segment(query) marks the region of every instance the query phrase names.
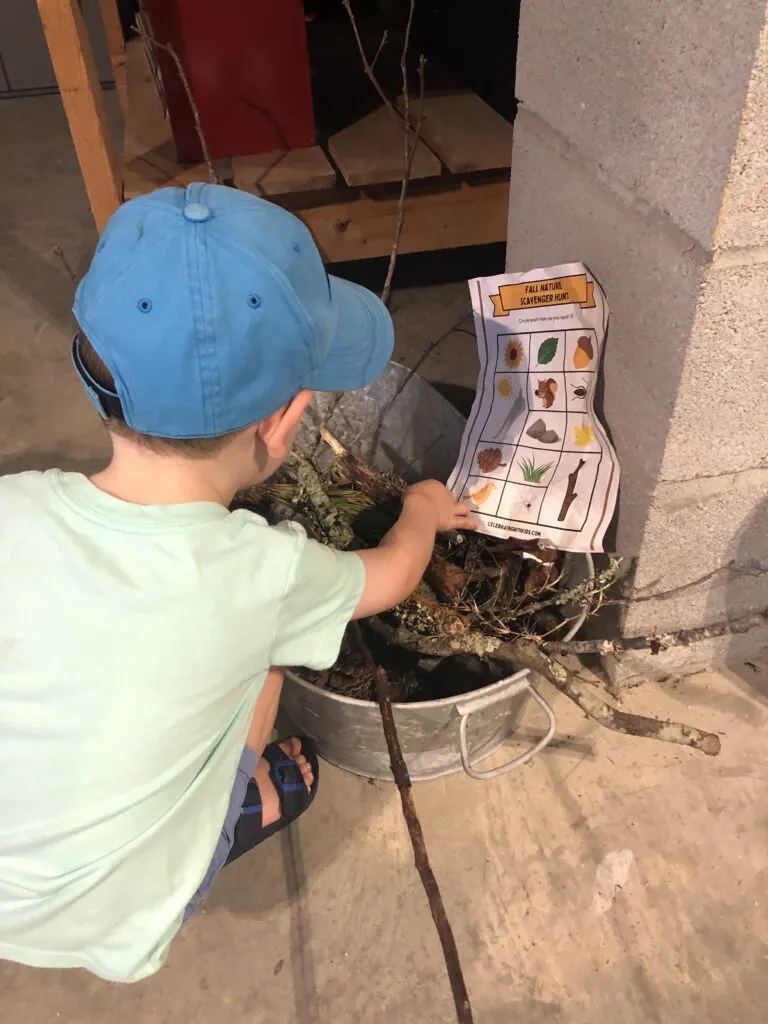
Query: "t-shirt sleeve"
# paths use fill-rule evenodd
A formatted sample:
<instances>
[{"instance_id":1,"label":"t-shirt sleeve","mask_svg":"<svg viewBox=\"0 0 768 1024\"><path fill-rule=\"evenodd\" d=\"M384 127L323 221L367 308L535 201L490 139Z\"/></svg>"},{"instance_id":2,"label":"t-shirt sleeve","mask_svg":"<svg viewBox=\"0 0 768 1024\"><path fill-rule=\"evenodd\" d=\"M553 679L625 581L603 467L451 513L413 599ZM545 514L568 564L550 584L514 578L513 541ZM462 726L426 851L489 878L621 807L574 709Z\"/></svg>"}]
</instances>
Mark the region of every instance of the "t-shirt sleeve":
<instances>
[{"instance_id":1,"label":"t-shirt sleeve","mask_svg":"<svg viewBox=\"0 0 768 1024\"><path fill-rule=\"evenodd\" d=\"M353 552L339 552L310 539L294 524L284 524L277 529L288 529L295 537L296 547L292 572L278 611L276 629L271 652L271 664L280 667L301 666L317 670L330 667L337 658L345 629L361 598L365 582L365 569L362 560Z\"/></svg>"}]
</instances>

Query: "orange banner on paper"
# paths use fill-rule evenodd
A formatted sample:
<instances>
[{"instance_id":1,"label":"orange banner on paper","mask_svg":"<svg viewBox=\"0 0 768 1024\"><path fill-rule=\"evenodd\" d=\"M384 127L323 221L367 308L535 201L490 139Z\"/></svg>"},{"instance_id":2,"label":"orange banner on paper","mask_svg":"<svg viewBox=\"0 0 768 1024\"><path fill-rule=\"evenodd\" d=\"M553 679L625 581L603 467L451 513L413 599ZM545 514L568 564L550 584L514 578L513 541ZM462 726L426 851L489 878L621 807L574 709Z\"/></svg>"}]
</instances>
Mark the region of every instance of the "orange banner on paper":
<instances>
[{"instance_id":1,"label":"orange banner on paper","mask_svg":"<svg viewBox=\"0 0 768 1024\"><path fill-rule=\"evenodd\" d=\"M595 308L594 283L588 280L586 274L513 284L501 285L498 293L489 296L493 304L493 316L498 317L508 316L511 311L535 307L574 303L578 304L583 308Z\"/></svg>"}]
</instances>

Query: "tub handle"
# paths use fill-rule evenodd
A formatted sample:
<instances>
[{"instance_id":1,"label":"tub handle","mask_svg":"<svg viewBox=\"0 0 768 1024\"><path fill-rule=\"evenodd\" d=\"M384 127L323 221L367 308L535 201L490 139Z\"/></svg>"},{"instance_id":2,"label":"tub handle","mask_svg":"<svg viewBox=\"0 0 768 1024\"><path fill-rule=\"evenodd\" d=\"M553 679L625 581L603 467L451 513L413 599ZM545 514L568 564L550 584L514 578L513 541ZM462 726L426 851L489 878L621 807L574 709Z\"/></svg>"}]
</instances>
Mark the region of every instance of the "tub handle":
<instances>
[{"instance_id":1,"label":"tub handle","mask_svg":"<svg viewBox=\"0 0 768 1024\"><path fill-rule=\"evenodd\" d=\"M524 674L519 673L509 678L510 686L497 693L461 702L456 706L460 719L460 751L462 764L465 772L474 779L483 780L497 777L525 764L547 745L553 737L556 729L556 720L554 712L546 700L531 685L527 670L523 670ZM528 693L546 713L549 723L547 732L537 743L524 753L495 768L483 771L472 767L467 744L467 726L469 718L473 713L487 708L499 702L524 691Z\"/></svg>"}]
</instances>

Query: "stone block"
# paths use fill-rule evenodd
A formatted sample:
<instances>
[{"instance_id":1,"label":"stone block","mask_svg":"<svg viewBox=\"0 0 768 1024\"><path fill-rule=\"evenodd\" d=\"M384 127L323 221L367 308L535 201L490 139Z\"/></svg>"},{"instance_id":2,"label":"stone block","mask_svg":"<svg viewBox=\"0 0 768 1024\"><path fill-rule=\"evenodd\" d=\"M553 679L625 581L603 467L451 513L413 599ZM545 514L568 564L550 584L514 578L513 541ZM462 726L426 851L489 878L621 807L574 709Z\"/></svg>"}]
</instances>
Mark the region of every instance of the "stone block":
<instances>
[{"instance_id":1,"label":"stone block","mask_svg":"<svg viewBox=\"0 0 768 1024\"><path fill-rule=\"evenodd\" d=\"M739 486L738 477L733 478L733 488L702 499L690 487L665 485L656 492L650 506L634 582L636 600L623 611L622 632L626 635L638 635L706 625L740 617L757 609L768 608L768 476L766 472L766 478L748 487ZM648 595L670 591L666 597L647 599ZM730 571L726 568L732 561L738 571Z\"/></svg>"},{"instance_id":2,"label":"stone block","mask_svg":"<svg viewBox=\"0 0 768 1024\"><path fill-rule=\"evenodd\" d=\"M716 263L706 271L682 371L661 471L663 480L681 480L730 473L768 465L768 267L768 263L731 266Z\"/></svg>"},{"instance_id":3,"label":"stone block","mask_svg":"<svg viewBox=\"0 0 768 1024\"><path fill-rule=\"evenodd\" d=\"M719 223L715 241L717 246L723 249L768 245L768 146L765 141L768 137L768 21L766 21L753 68L735 150L725 190Z\"/></svg>"},{"instance_id":4,"label":"stone block","mask_svg":"<svg viewBox=\"0 0 768 1024\"><path fill-rule=\"evenodd\" d=\"M584 260L605 287L611 310L603 370L604 401L601 415L611 434L622 464L618 548L629 558L639 552L651 497L661 467L680 386L687 345L705 266L701 250L691 247L689 238L647 204L628 201L628 196L611 188L596 166L537 116L521 109L515 127L509 219L507 268L515 272L574 260Z\"/></svg>"},{"instance_id":5,"label":"stone block","mask_svg":"<svg viewBox=\"0 0 768 1024\"><path fill-rule=\"evenodd\" d=\"M766 0L654 0L639 4L624 0L595 0L588 4L563 4L555 0L526 0L521 7L516 91L525 107L536 113L597 161L607 174L660 209L706 249L712 245L755 54L756 42L765 18ZM740 206L749 211L751 183L747 180Z\"/></svg>"}]
</instances>

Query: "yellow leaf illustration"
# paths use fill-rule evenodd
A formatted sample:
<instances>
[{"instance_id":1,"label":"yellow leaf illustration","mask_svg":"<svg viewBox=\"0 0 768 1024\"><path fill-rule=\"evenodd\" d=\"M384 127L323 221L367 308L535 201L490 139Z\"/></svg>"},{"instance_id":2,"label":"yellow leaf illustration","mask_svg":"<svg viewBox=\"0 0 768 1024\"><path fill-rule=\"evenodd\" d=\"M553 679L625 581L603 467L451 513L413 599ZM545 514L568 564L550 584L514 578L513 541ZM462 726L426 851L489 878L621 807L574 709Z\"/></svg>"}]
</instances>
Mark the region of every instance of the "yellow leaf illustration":
<instances>
[{"instance_id":1,"label":"yellow leaf illustration","mask_svg":"<svg viewBox=\"0 0 768 1024\"><path fill-rule=\"evenodd\" d=\"M501 377L497 384L497 390L499 395L504 398L510 398L513 392L513 386L508 377Z\"/></svg>"},{"instance_id":2,"label":"yellow leaf illustration","mask_svg":"<svg viewBox=\"0 0 768 1024\"><path fill-rule=\"evenodd\" d=\"M581 447L588 447L592 445L594 440L594 434L592 426L586 420L580 425L574 426L574 438L576 446Z\"/></svg>"}]
</instances>

